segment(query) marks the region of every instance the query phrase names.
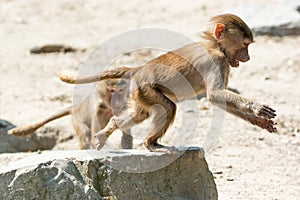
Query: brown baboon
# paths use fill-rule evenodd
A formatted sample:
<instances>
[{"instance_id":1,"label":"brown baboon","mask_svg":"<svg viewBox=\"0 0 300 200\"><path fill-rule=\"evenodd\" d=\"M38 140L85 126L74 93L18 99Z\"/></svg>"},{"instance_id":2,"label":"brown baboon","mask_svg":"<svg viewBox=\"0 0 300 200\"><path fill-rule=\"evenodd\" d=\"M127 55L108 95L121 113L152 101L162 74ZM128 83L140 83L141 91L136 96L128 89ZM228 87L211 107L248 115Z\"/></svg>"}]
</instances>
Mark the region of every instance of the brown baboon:
<instances>
[{"instance_id":1,"label":"brown baboon","mask_svg":"<svg viewBox=\"0 0 300 200\"><path fill-rule=\"evenodd\" d=\"M82 149L95 148L93 141L93 135L105 127L109 120L113 115L119 115L126 106L128 95L128 80L110 80L100 81L97 85L95 94L91 94L87 97L80 103L73 107L71 106L58 112L55 114L39 122L27 126L14 128L8 131L8 133L17 136L25 136L33 133L39 128L49 122L59 118L67 115L71 115L74 128L78 137L81 150ZM130 128L123 131L121 143L122 148L127 149L132 148L132 137L130 133Z\"/></svg>"},{"instance_id":2,"label":"brown baboon","mask_svg":"<svg viewBox=\"0 0 300 200\"><path fill-rule=\"evenodd\" d=\"M203 41L185 46L176 50L164 54L148 62L143 66L132 68L122 67L111 70L89 77L78 78L66 73L60 73L60 79L65 82L81 84L114 78L119 78L130 79L134 86L132 91L133 107L133 112L130 113L130 118L122 114L111 118L107 126L96 134L99 141L98 148L102 148L106 140L116 128L125 129L143 121L151 115L153 115L153 120L144 144L150 151L160 151L167 152L175 150L174 147L166 147L157 142L163 136L170 125L173 121L176 113L176 106L175 102L180 98L186 98L206 91L208 99L211 103L251 123L271 132L276 132L276 123L272 120L276 115L274 110L266 105L258 103L234 93L226 89L229 77L230 67L238 67L240 62L245 62L249 60L248 49L249 44L253 43L253 35L250 29L243 20L236 16L231 14L225 14L212 17L210 26L203 36ZM191 86L192 90L186 90L183 86L180 76Z\"/></svg>"}]
</instances>

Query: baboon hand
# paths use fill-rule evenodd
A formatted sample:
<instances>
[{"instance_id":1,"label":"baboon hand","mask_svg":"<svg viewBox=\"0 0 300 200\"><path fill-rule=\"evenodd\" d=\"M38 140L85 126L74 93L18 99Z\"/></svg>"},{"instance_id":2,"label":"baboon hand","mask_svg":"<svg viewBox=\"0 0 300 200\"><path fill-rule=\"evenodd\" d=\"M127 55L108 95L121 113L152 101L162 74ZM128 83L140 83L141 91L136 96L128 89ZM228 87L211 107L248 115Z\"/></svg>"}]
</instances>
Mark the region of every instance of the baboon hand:
<instances>
[{"instance_id":1,"label":"baboon hand","mask_svg":"<svg viewBox=\"0 0 300 200\"><path fill-rule=\"evenodd\" d=\"M96 145L97 150L98 150L102 149L105 144L107 139L108 139L108 137L106 133L107 132L101 131L100 131L96 134L95 135L95 136L98 140L97 147Z\"/></svg>"},{"instance_id":2,"label":"baboon hand","mask_svg":"<svg viewBox=\"0 0 300 200\"><path fill-rule=\"evenodd\" d=\"M250 123L251 123L269 131L270 132L277 132L276 125L276 124L272 119L276 117L276 111L269 106L267 105L263 105L258 104L254 105L254 114L257 116L250 116L250 120L249 118Z\"/></svg>"},{"instance_id":3,"label":"baboon hand","mask_svg":"<svg viewBox=\"0 0 300 200\"><path fill-rule=\"evenodd\" d=\"M269 106L267 105L259 105L257 109L256 115L269 119L275 118L276 116L276 111Z\"/></svg>"},{"instance_id":4,"label":"baboon hand","mask_svg":"<svg viewBox=\"0 0 300 200\"><path fill-rule=\"evenodd\" d=\"M256 125L264 129L265 129L271 133L272 132L277 132L276 124L278 124L273 121L273 120L268 117L259 116L251 115L249 118L250 123L253 123L251 124Z\"/></svg>"}]
</instances>

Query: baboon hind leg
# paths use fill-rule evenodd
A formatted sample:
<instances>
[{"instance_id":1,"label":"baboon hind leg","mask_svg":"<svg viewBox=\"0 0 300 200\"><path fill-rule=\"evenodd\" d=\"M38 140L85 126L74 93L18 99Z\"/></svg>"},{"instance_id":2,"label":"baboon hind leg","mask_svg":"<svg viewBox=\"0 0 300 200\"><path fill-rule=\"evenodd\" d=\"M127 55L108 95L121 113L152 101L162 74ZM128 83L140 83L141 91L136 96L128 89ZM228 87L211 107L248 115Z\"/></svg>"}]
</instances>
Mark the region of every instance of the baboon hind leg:
<instances>
[{"instance_id":1,"label":"baboon hind leg","mask_svg":"<svg viewBox=\"0 0 300 200\"><path fill-rule=\"evenodd\" d=\"M147 99L147 96L143 96L140 100L141 101L149 107L153 116L153 120L151 124L151 126L148 132L148 135L144 142L144 144L150 151L157 152L163 152L170 153L177 152L177 149L174 147L170 147L159 144L158 141L166 132L169 127L173 122L175 117L176 111L176 104L169 99L161 93L156 90L151 88L147 88L147 94L152 93L151 98Z\"/></svg>"},{"instance_id":2,"label":"baboon hind leg","mask_svg":"<svg viewBox=\"0 0 300 200\"><path fill-rule=\"evenodd\" d=\"M101 108L96 111L97 117L93 117L92 124L92 136L93 136L100 131L100 130L105 128L109 121L112 116L113 116L111 110L109 109L104 109ZM133 143L133 138L131 134L130 129L125 129L127 130L122 130L121 145L122 149L132 149ZM93 138L95 137L92 137L92 141L94 144Z\"/></svg>"},{"instance_id":3,"label":"baboon hind leg","mask_svg":"<svg viewBox=\"0 0 300 200\"><path fill-rule=\"evenodd\" d=\"M121 145L122 149L132 149L133 145L133 137L132 137L130 129L128 129L123 131L122 132Z\"/></svg>"},{"instance_id":4,"label":"baboon hind leg","mask_svg":"<svg viewBox=\"0 0 300 200\"><path fill-rule=\"evenodd\" d=\"M96 145L94 140L95 136L98 132L106 127L111 117L113 116L111 110L109 109L104 109L100 108L102 109L97 109L95 114L96 115L92 116L91 123L91 135L92 133L91 141L94 147L95 149L96 147Z\"/></svg>"},{"instance_id":5,"label":"baboon hind leg","mask_svg":"<svg viewBox=\"0 0 300 200\"><path fill-rule=\"evenodd\" d=\"M141 107L139 106L135 106L134 110L130 113L124 112L119 116L113 116L109 121L105 128L101 130L96 134L95 133L95 137L97 137L98 141L97 150L101 149L104 145L109 136L117 129L121 129L123 132L127 130L136 124L140 123L149 117L149 115L147 111ZM127 139L129 138L123 138L125 139L123 140ZM128 137L128 136L129 135L125 136ZM132 138L131 134L129 137L131 136ZM132 139L131 142L132 144Z\"/></svg>"},{"instance_id":6,"label":"baboon hind leg","mask_svg":"<svg viewBox=\"0 0 300 200\"><path fill-rule=\"evenodd\" d=\"M73 126L78 137L79 141L79 145L80 149L89 149L94 148L94 146L91 141L91 130L85 123L79 122L74 122L73 120Z\"/></svg>"}]
</instances>

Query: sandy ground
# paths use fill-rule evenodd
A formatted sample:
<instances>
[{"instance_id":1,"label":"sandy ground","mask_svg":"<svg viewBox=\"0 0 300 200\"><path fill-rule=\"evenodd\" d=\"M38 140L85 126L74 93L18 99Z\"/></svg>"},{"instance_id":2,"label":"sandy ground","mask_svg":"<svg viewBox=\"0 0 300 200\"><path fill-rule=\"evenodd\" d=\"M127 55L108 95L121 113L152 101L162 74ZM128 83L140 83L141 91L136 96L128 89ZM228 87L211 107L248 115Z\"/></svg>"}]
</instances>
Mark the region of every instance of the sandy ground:
<instances>
[{"instance_id":1,"label":"sandy ground","mask_svg":"<svg viewBox=\"0 0 300 200\"><path fill-rule=\"evenodd\" d=\"M215 2L193 1L125 1L120 0L112 1L74 1L70 2L65 0L55 1L48 1L30 0L26 1L10 0L3 0L0 4L0 67L1 71L0 76L0 118L18 125L24 125L46 116L72 103L73 86L61 83L57 77L57 72L63 69L77 71L79 66L96 47L113 36L133 29L149 27L173 30L197 41L201 32L205 27L207 20L213 15L223 13L230 5L236 5L238 1ZM278 134L270 134L230 115L226 115L221 134L217 143L207 157L210 168L214 174L218 189L220 199L295 199L300 197L300 114L299 91L300 78L300 36L279 38L273 37L256 37L256 42L250 48L251 60L232 71L229 87L239 90L242 95L270 105L277 110ZM45 44L64 44L88 50L84 52L40 55L33 55L29 53L29 49ZM197 108L182 105L182 112L186 113L190 120L184 126L188 126L198 120L200 128L207 129L211 116L212 110L210 105L197 116ZM167 143L180 146L191 144L190 136L198 138L188 128L179 141L170 132L179 126L177 120L172 128L163 141ZM73 133L69 117L48 124L61 130L62 137L67 137ZM129 58L123 57L121 63L127 63L132 65L156 54L151 52L143 58L134 55ZM77 149L78 144L75 138L56 146L55 149ZM12 155L0 155L6 163ZM206 108L207 102L200 100L199 105ZM142 148L137 137L136 142L136 148ZM18 158L28 154L22 153ZM201 145L199 137L196 141Z\"/></svg>"}]
</instances>

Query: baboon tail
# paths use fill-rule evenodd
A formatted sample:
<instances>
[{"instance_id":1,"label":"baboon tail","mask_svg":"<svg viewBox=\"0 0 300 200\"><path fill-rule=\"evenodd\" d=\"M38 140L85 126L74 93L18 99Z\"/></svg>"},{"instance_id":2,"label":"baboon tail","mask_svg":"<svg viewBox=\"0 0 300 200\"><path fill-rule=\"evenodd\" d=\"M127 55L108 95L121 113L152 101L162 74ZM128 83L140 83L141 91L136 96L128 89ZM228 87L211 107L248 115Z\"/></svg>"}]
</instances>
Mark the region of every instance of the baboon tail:
<instances>
[{"instance_id":1,"label":"baboon tail","mask_svg":"<svg viewBox=\"0 0 300 200\"><path fill-rule=\"evenodd\" d=\"M126 79L130 79L131 77L131 73L128 72L134 71L135 68L121 67L120 68L116 68L111 70L108 70L96 75L88 77L76 77L76 75L72 74L71 74L68 72L60 72L59 75L61 81L72 84L82 84L96 82L103 80L110 79L120 79L118 78Z\"/></svg>"},{"instance_id":2,"label":"baboon tail","mask_svg":"<svg viewBox=\"0 0 300 200\"><path fill-rule=\"evenodd\" d=\"M70 115L72 111L72 107L68 107L47 118L46 119L31 125L20 127L16 127L8 131L8 134L16 136L25 136L29 135L33 133L39 128L43 126L47 123L54 120L62 117L68 115Z\"/></svg>"}]
</instances>

